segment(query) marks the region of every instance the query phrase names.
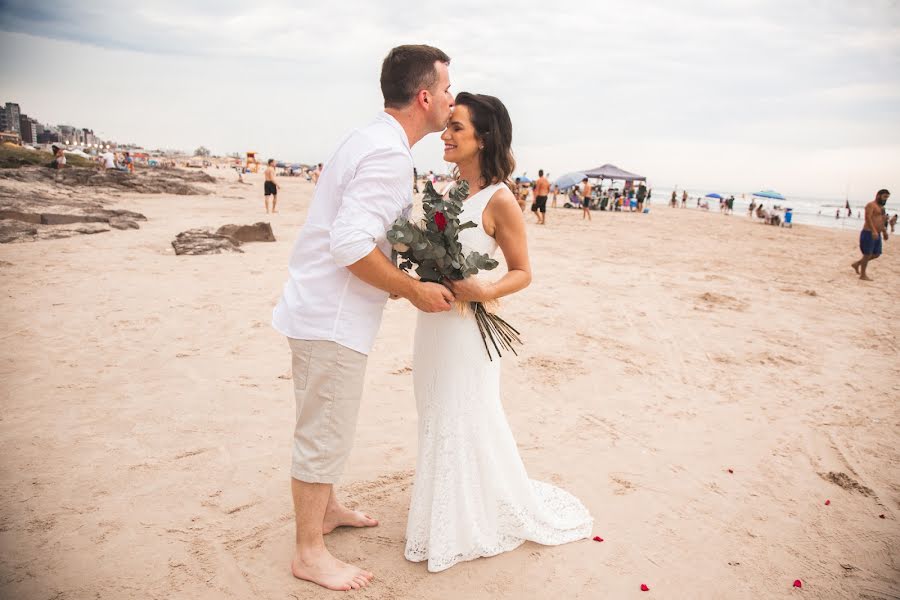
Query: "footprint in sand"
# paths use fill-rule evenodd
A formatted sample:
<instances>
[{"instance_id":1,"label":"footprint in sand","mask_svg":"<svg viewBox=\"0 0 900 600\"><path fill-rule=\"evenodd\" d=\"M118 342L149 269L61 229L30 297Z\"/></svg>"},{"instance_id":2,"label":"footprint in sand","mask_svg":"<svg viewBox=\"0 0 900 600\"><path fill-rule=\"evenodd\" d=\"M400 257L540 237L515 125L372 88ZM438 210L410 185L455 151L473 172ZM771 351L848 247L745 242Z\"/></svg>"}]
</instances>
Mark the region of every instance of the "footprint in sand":
<instances>
[{"instance_id":1,"label":"footprint in sand","mask_svg":"<svg viewBox=\"0 0 900 600\"><path fill-rule=\"evenodd\" d=\"M732 296L710 292L706 292L698 296L699 303L694 306L695 310L725 309L741 312L745 311L749 307L748 303Z\"/></svg>"}]
</instances>

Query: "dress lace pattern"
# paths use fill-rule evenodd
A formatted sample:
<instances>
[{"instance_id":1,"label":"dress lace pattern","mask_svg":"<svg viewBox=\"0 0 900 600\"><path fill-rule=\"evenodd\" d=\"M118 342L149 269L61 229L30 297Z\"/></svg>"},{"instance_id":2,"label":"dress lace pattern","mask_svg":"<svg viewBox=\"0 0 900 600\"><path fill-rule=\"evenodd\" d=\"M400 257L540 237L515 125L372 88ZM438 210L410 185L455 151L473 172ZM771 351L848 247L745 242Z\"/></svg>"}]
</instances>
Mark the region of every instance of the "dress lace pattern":
<instances>
[{"instance_id":1,"label":"dress lace pattern","mask_svg":"<svg viewBox=\"0 0 900 600\"><path fill-rule=\"evenodd\" d=\"M547 545L557 545L589 537L594 521L582 503L569 493L549 484L529 479L502 408L500 396L500 360L489 361L473 315L454 312L418 314L414 350L414 386L419 420L417 466L409 513L405 557L412 562L428 561L428 571L442 571L460 562L510 551L528 540ZM471 220L480 226L460 232L461 242L469 248L493 255L498 245L481 228L482 211L500 184L483 189L465 201L461 222Z\"/></svg>"}]
</instances>

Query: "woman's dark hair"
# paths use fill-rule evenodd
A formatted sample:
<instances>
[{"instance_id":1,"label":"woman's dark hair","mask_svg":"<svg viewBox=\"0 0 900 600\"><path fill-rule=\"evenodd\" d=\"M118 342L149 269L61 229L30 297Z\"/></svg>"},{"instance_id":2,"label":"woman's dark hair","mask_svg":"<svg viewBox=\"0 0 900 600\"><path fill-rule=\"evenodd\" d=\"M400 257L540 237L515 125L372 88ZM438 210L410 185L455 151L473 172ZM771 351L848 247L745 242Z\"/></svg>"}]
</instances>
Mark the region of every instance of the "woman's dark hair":
<instances>
[{"instance_id":1,"label":"woman's dark hair","mask_svg":"<svg viewBox=\"0 0 900 600\"><path fill-rule=\"evenodd\" d=\"M407 106L422 89L430 89L438 82L438 73L434 63L441 62L449 65L450 59L448 55L439 49L428 45L404 45L393 48L383 61L380 82L385 108L401 108Z\"/></svg>"},{"instance_id":2,"label":"woman's dark hair","mask_svg":"<svg viewBox=\"0 0 900 600\"><path fill-rule=\"evenodd\" d=\"M455 105L467 107L477 138L483 147L481 151L480 164L482 183L485 186L503 182L508 184L508 180L515 167L515 161L511 150L512 136L512 126L510 117L506 108L500 100L494 96L461 92L456 96Z\"/></svg>"}]
</instances>

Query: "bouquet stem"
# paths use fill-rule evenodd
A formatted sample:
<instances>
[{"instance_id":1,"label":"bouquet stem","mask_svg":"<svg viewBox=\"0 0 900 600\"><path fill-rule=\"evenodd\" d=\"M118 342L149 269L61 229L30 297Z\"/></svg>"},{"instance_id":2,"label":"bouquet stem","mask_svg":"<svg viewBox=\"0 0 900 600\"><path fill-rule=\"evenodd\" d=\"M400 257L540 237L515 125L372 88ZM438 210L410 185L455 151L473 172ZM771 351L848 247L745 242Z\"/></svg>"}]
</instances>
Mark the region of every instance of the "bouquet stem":
<instances>
[{"instance_id":1,"label":"bouquet stem","mask_svg":"<svg viewBox=\"0 0 900 600\"><path fill-rule=\"evenodd\" d=\"M502 357L501 347L518 355L512 344L522 344L519 332L501 317L493 313L487 311L483 304L479 302L471 302L470 306L473 312L484 344L490 360L494 361L488 341L490 342L499 357Z\"/></svg>"}]
</instances>

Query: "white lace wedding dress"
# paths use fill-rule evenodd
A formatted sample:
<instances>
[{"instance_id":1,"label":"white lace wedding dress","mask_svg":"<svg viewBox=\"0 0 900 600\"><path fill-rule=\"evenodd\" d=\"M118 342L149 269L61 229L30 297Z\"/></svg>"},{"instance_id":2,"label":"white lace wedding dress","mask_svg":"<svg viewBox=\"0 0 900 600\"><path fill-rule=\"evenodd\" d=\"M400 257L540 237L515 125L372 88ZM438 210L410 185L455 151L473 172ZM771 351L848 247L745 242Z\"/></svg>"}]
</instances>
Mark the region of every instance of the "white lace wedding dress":
<instances>
[{"instance_id":1,"label":"white lace wedding dress","mask_svg":"<svg viewBox=\"0 0 900 600\"><path fill-rule=\"evenodd\" d=\"M558 487L529 479L502 408L500 394L500 361L494 352L494 361L489 359L473 316L452 311L440 313L418 313L414 350L413 376L418 415L418 456L407 527L406 558L413 562L428 561L428 571L439 572L459 562L509 551L528 540L547 545L557 545L589 537L594 520L579 500ZM479 226L460 232L460 240L466 248L493 255L497 248L495 240L482 231L482 211L501 183L483 189L465 201L460 222L473 221Z\"/></svg>"}]
</instances>

